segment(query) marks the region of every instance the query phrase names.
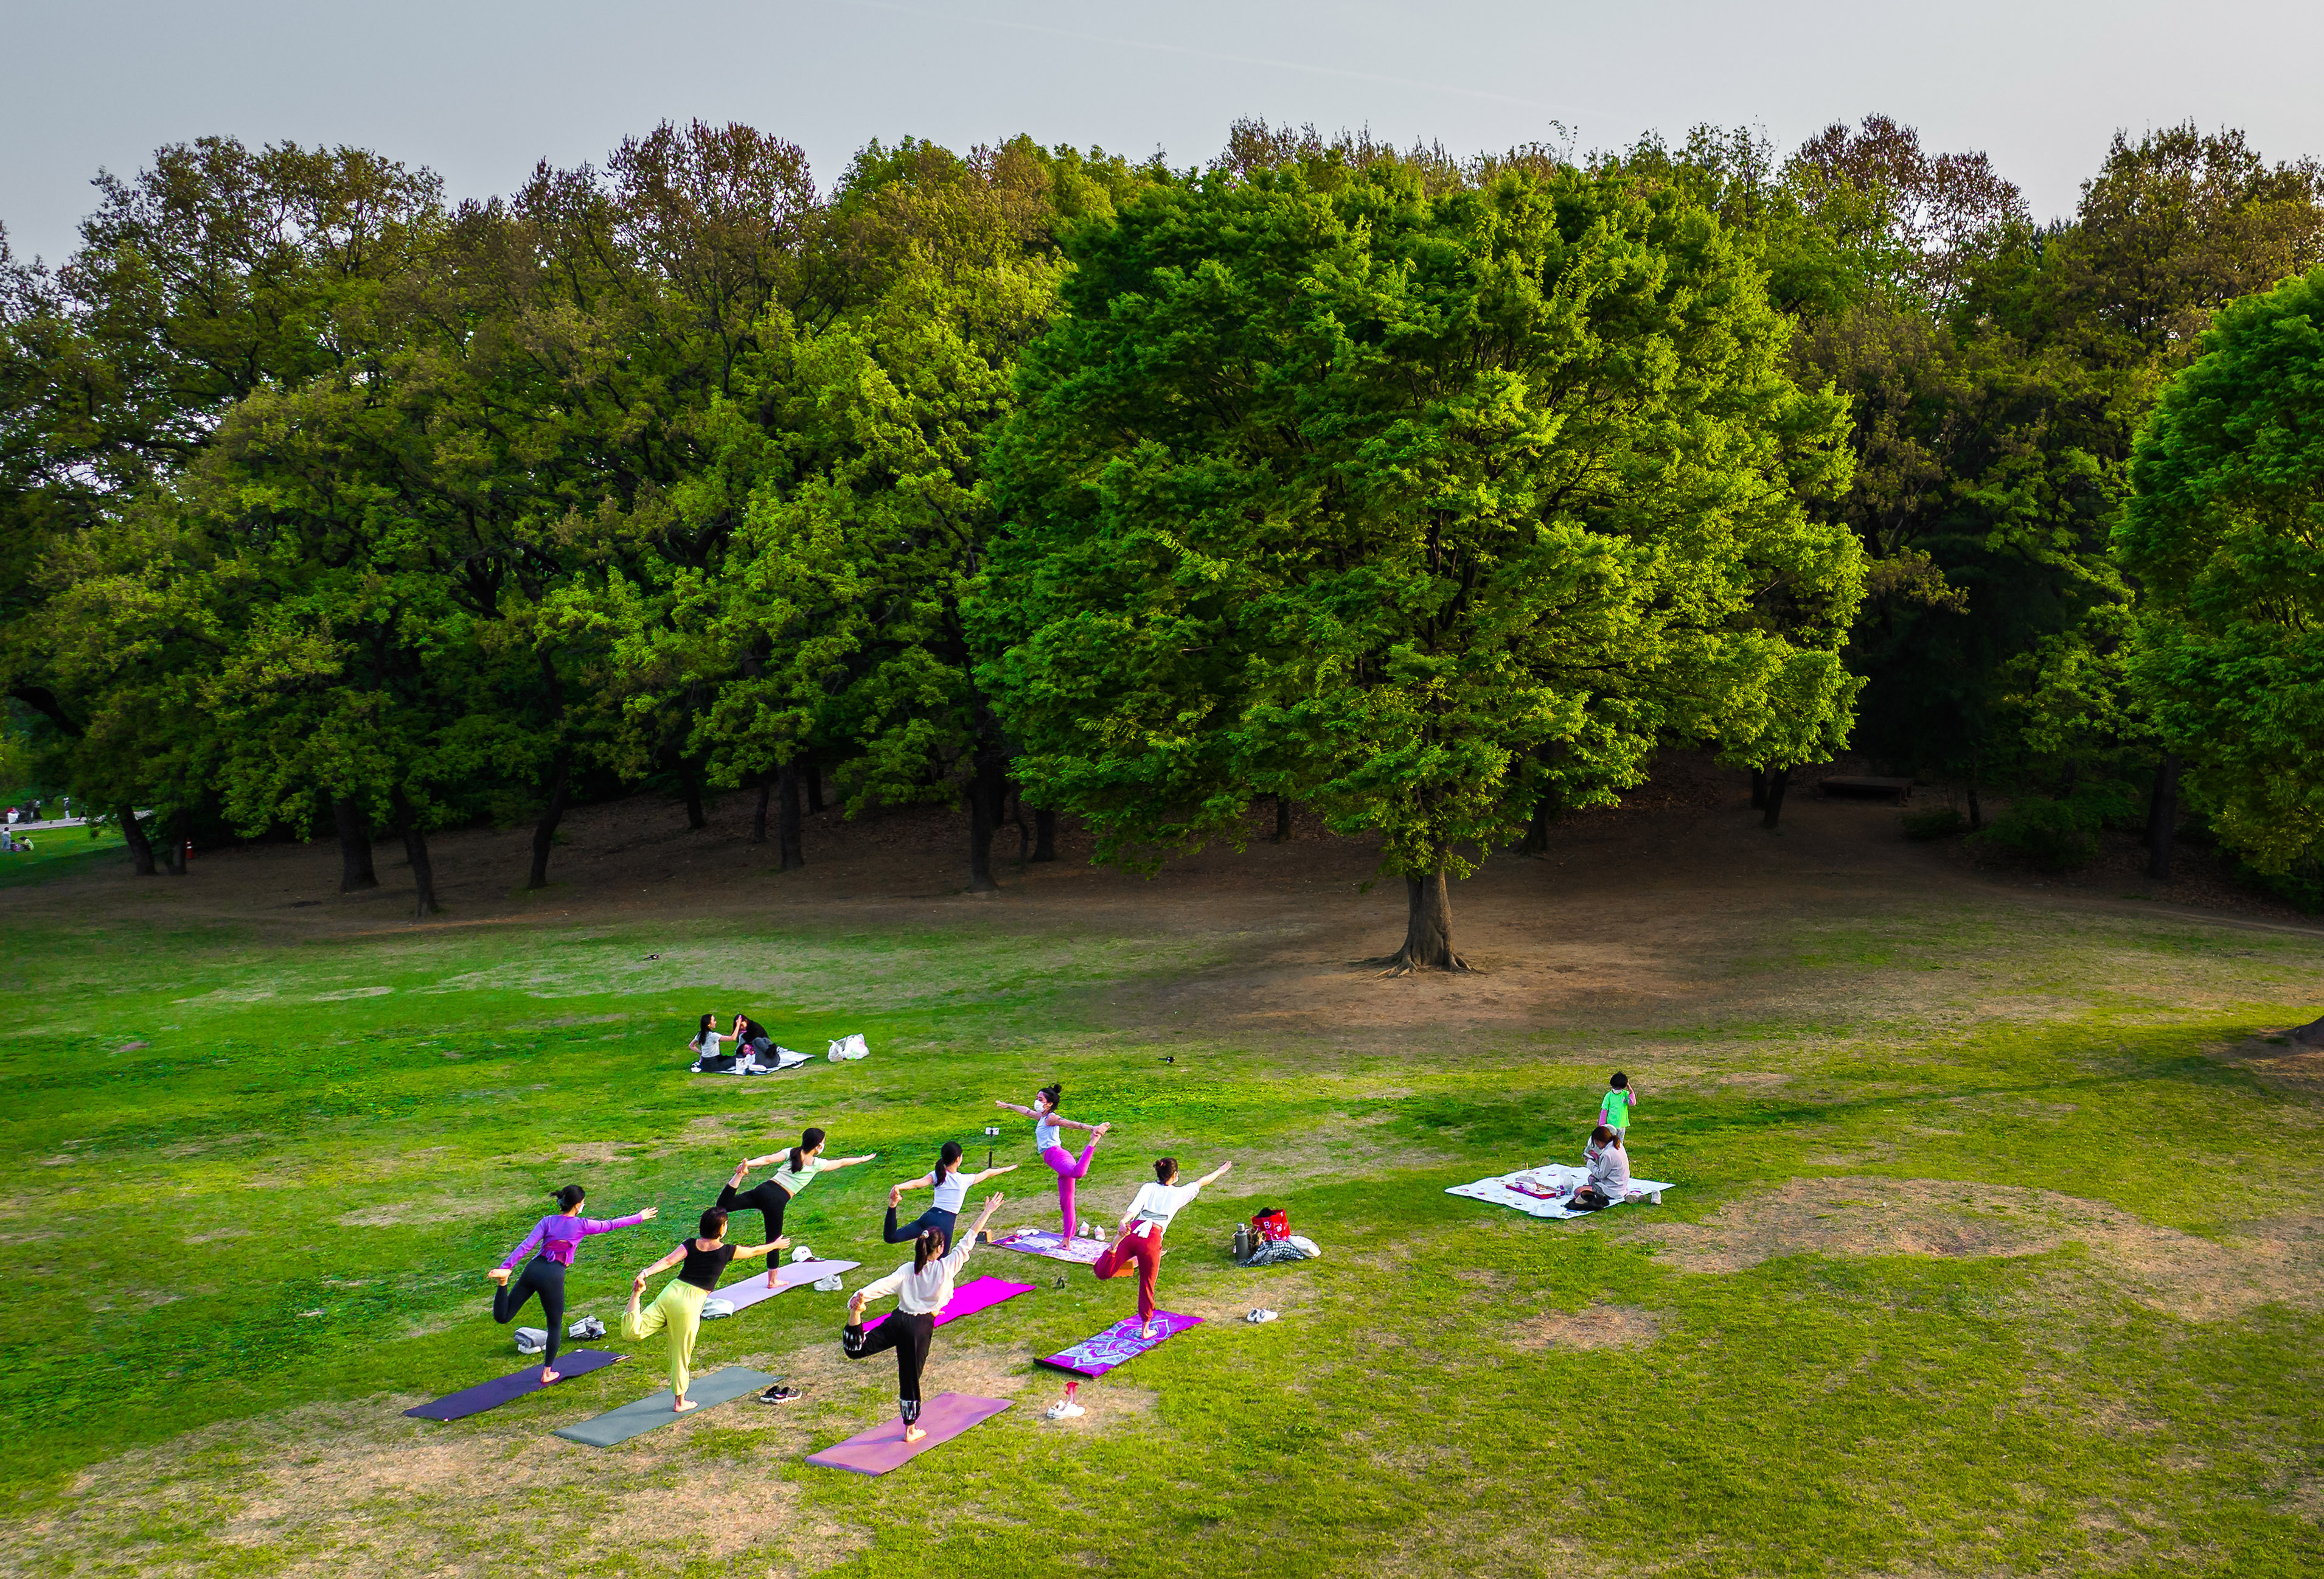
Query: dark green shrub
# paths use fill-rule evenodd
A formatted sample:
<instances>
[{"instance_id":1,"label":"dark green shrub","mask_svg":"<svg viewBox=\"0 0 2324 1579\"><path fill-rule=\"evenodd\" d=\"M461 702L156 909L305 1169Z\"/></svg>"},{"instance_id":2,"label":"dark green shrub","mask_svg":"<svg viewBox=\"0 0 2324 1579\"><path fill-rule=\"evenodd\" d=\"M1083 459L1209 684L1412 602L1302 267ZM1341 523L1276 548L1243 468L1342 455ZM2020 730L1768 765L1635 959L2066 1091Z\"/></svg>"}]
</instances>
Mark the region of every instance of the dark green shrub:
<instances>
[{"instance_id":1,"label":"dark green shrub","mask_svg":"<svg viewBox=\"0 0 2324 1579\"><path fill-rule=\"evenodd\" d=\"M1934 841L1958 836L1966 829L1966 821L1959 810L1951 806L1903 814L1901 821L1906 838L1918 841Z\"/></svg>"},{"instance_id":2,"label":"dark green shrub","mask_svg":"<svg viewBox=\"0 0 2324 1579\"><path fill-rule=\"evenodd\" d=\"M2279 873L2265 873L2242 861L2236 862L2236 875L2246 882L2258 887L2307 913L2324 912L2324 863L2311 857L2294 863L2288 871Z\"/></svg>"},{"instance_id":3,"label":"dark green shrub","mask_svg":"<svg viewBox=\"0 0 2324 1579\"><path fill-rule=\"evenodd\" d=\"M2071 870L2088 863L2098 851L2098 819L2073 804L2038 796L2024 796L1976 836L1981 842L2005 849L2034 864L2053 871Z\"/></svg>"}]
</instances>

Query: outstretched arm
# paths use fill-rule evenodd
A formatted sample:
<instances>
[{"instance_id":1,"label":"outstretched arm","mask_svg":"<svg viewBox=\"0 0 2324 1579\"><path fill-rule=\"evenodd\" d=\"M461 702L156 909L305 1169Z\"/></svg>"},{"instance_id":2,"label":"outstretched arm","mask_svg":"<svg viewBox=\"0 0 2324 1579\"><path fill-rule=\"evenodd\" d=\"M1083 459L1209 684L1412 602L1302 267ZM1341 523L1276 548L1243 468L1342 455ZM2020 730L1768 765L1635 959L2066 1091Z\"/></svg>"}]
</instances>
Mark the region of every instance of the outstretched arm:
<instances>
[{"instance_id":1,"label":"outstretched arm","mask_svg":"<svg viewBox=\"0 0 2324 1579\"><path fill-rule=\"evenodd\" d=\"M545 1233L545 1220L537 1223L527 1236L502 1264L506 1269L512 1270L522 1263L542 1242Z\"/></svg>"},{"instance_id":2,"label":"outstretched arm","mask_svg":"<svg viewBox=\"0 0 2324 1579\"><path fill-rule=\"evenodd\" d=\"M623 1217L609 1220L586 1219L582 1223L583 1235L601 1234L616 1229L637 1225L658 1216L658 1208L650 1206L635 1214Z\"/></svg>"},{"instance_id":3,"label":"outstretched arm","mask_svg":"<svg viewBox=\"0 0 2324 1579\"><path fill-rule=\"evenodd\" d=\"M681 1242L662 1258L637 1273L633 1279L633 1293L641 1291L650 1278L679 1264L685 1258L685 1245Z\"/></svg>"},{"instance_id":4,"label":"outstretched arm","mask_svg":"<svg viewBox=\"0 0 2324 1579\"><path fill-rule=\"evenodd\" d=\"M932 1187L934 1183L934 1174L930 1173L910 1180L899 1181L891 1187L891 1197L898 1192Z\"/></svg>"},{"instance_id":5,"label":"outstretched arm","mask_svg":"<svg viewBox=\"0 0 2324 1579\"><path fill-rule=\"evenodd\" d=\"M1194 1187L1198 1190L1214 1182L1231 1170L1233 1165L1231 1161L1228 1161L1196 1181Z\"/></svg>"},{"instance_id":6,"label":"outstretched arm","mask_svg":"<svg viewBox=\"0 0 2324 1579\"><path fill-rule=\"evenodd\" d=\"M1014 1170L1020 1165L1005 1165L981 1171L970 1177L967 1183L972 1187L986 1179Z\"/></svg>"},{"instance_id":7,"label":"outstretched arm","mask_svg":"<svg viewBox=\"0 0 2324 1579\"><path fill-rule=\"evenodd\" d=\"M995 1103L996 1107L1018 1113L1026 1116L1038 1118L1039 1115L1030 1107L996 1099Z\"/></svg>"},{"instance_id":8,"label":"outstretched arm","mask_svg":"<svg viewBox=\"0 0 2324 1579\"><path fill-rule=\"evenodd\" d=\"M828 1171L850 1167L869 1162L876 1158L877 1152L857 1156L826 1160L822 1165L824 1170Z\"/></svg>"},{"instance_id":9,"label":"outstretched arm","mask_svg":"<svg viewBox=\"0 0 2324 1579\"><path fill-rule=\"evenodd\" d=\"M745 1247L735 1247L734 1260L753 1259L787 1246L789 1242L787 1238L779 1238L765 1243Z\"/></svg>"},{"instance_id":10,"label":"outstretched arm","mask_svg":"<svg viewBox=\"0 0 2324 1579\"><path fill-rule=\"evenodd\" d=\"M985 1228L1005 1198L997 1192L989 1197L980 1216L967 1233L957 1238L947 1259L955 1273L971 1253Z\"/></svg>"}]
</instances>

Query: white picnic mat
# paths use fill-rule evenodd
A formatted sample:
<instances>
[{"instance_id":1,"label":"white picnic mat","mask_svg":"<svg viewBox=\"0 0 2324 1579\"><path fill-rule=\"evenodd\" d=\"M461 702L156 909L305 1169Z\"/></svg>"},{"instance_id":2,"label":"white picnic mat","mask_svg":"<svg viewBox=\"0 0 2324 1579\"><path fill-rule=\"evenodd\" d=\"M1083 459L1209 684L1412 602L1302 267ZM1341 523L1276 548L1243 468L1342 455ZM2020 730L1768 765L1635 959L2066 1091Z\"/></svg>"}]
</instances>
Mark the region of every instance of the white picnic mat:
<instances>
[{"instance_id":1,"label":"white picnic mat","mask_svg":"<svg viewBox=\"0 0 2324 1579\"><path fill-rule=\"evenodd\" d=\"M1561 1219L1596 1214L1572 1212L1566 1204L1574 1189L1587 1181L1587 1170L1582 1167L1552 1163L1448 1188L1447 1193L1513 1208L1536 1217ZM1676 1187L1672 1184L1633 1177L1629 1188L1636 1195L1647 1196ZM1563 1187L1558 1199L1541 1198L1526 1190L1548 1190Z\"/></svg>"}]
</instances>

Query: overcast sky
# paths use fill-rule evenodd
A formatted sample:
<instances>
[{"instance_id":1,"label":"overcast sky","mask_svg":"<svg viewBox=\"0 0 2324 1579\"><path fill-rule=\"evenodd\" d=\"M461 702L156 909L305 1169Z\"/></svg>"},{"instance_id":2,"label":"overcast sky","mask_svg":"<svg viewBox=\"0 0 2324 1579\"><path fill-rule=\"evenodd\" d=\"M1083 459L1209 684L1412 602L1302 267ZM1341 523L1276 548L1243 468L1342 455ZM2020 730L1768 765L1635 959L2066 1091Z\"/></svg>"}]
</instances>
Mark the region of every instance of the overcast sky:
<instances>
[{"instance_id":1,"label":"overcast sky","mask_svg":"<svg viewBox=\"0 0 2324 1579\"><path fill-rule=\"evenodd\" d=\"M158 144L207 134L364 145L441 172L456 198L508 191L538 159L580 163L664 118L746 122L802 144L826 188L865 140L915 134L958 147L1014 135L1204 163L1237 115L1439 139L1458 153L1551 139L1562 121L1582 152L1702 122L1760 126L1784 148L1829 122L1880 111L1918 125L1932 148L1987 150L2044 217L2067 212L2116 128L2239 125L2271 158L2324 152L2324 4L2317 0L1953 0L1911 4L1579 4L1572 0L1193 0L1133 6L1054 0L764 0L673 5L412 0L392 6L177 0L0 1L0 217L19 256L68 251L98 169L133 172Z\"/></svg>"}]
</instances>

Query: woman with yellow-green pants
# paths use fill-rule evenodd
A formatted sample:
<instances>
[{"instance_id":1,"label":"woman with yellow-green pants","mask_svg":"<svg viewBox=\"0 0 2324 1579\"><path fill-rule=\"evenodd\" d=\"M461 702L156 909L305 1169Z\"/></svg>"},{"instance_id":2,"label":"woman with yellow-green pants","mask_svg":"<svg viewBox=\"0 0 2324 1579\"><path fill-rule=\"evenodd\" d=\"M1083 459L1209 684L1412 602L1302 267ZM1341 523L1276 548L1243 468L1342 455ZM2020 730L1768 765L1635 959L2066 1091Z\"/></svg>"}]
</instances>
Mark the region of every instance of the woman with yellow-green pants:
<instances>
[{"instance_id":1,"label":"woman with yellow-green pants","mask_svg":"<svg viewBox=\"0 0 2324 1579\"><path fill-rule=\"evenodd\" d=\"M724 1242L728 1214L714 1207L701 1214L698 1237L681 1242L659 1260L637 1273L622 1325L623 1337L636 1343L659 1332L667 1334L669 1380L675 1398L674 1413L699 1407L686 1397L691 1378L691 1361L704 1305L731 1260L754 1258L788 1246L788 1238L743 1248ZM653 1303L641 1310L639 1302L650 1277L683 1262L678 1277L664 1287Z\"/></svg>"}]
</instances>

